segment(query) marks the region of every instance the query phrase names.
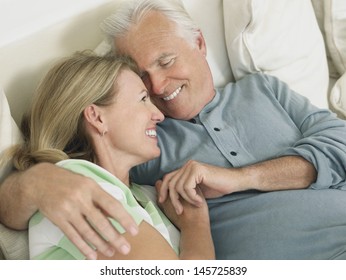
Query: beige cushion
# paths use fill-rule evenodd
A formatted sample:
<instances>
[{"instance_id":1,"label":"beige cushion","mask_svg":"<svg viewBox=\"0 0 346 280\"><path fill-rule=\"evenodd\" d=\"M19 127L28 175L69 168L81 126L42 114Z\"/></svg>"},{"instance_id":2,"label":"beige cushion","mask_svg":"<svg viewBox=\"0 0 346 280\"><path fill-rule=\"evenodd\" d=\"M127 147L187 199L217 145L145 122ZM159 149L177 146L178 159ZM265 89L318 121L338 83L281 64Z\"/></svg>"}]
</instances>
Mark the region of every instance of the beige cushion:
<instances>
[{"instance_id":1,"label":"beige cushion","mask_svg":"<svg viewBox=\"0 0 346 280\"><path fill-rule=\"evenodd\" d=\"M327 47L336 69L340 75L346 72L346 0L323 0L324 8L324 25L326 41Z\"/></svg>"},{"instance_id":2,"label":"beige cushion","mask_svg":"<svg viewBox=\"0 0 346 280\"><path fill-rule=\"evenodd\" d=\"M341 118L346 119L346 72L345 72L342 77L338 80L332 89L331 93L330 98L331 105L336 112L338 113Z\"/></svg>"},{"instance_id":3,"label":"beige cushion","mask_svg":"<svg viewBox=\"0 0 346 280\"><path fill-rule=\"evenodd\" d=\"M309 98L312 103L323 108L328 108L327 96L329 77L325 48L322 34L319 28L311 1L307 0L234 0L230 1L223 1L226 41L229 59L234 77L238 80L248 73L263 72L278 77L290 85L293 90Z\"/></svg>"},{"instance_id":4,"label":"beige cushion","mask_svg":"<svg viewBox=\"0 0 346 280\"><path fill-rule=\"evenodd\" d=\"M185 8L192 18L200 28L206 41L207 47L207 58L214 80L215 87L221 87L230 82L230 81L234 81L229 62L227 59L227 51L225 43L225 36L223 28L223 15L222 0L182 0Z\"/></svg>"},{"instance_id":5,"label":"beige cushion","mask_svg":"<svg viewBox=\"0 0 346 280\"><path fill-rule=\"evenodd\" d=\"M29 259L28 239L28 235L27 231L15 231L8 228L1 224L0 225L0 258L11 260L24 260Z\"/></svg>"},{"instance_id":6,"label":"beige cushion","mask_svg":"<svg viewBox=\"0 0 346 280\"><path fill-rule=\"evenodd\" d=\"M0 259L28 259L29 257L28 248L27 231L16 231L9 229L4 226L0 224ZM0 156L6 148L14 144L19 142L21 138L19 130L11 115L7 100L4 91L0 88ZM11 169L11 164L10 162L4 167L0 168L0 183L4 177L8 174Z\"/></svg>"},{"instance_id":7,"label":"beige cushion","mask_svg":"<svg viewBox=\"0 0 346 280\"><path fill-rule=\"evenodd\" d=\"M11 115L8 103L4 92L0 87L0 156L2 155L4 150L10 146L20 142L21 140L21 135L19 130ZM11 169L11 164L9 161L6 166L0 168L0 184L4 178L9 172Z\"/></svg>"}]
</instances>

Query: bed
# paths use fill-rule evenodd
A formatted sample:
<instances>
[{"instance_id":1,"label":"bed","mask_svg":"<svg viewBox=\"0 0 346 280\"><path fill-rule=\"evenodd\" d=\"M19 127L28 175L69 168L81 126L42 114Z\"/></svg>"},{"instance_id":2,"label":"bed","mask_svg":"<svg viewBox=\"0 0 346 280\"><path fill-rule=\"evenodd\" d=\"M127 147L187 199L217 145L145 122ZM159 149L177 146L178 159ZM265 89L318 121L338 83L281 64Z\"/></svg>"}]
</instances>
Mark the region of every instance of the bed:
<instances>
[{"instance_id":1,"label":"bed","mask_svg":"<svg viewBox=\"0 0 346 280\"><path fill-rule=\"evenodd\" d=\"M332 110L341 118L346 119L346 2L342 0L209 0L182 0L191 15L200 26L207 42L208 51L207 58L211 68L216 86L221 87L228 82L240 79L249 73L262 72L276 76L288 83L293 89L305 96L315 105ZM20 141L21 136L18 129L23 112L25 112L38 81L56 59L73 53L78 50L93 49L101 55L108 51L109 47L103 40L103 36L98 26L102 19L110 14L121 0L77 0L73 1L63 0L18 0L14 1L0 0L0 139L0 153L9 146ZM7 228L0 224L0 259L28 259L27 242L27 233L14 231ZM10 164L0 170L0 182L12 168Z\"/></svg>"}]
</instances>

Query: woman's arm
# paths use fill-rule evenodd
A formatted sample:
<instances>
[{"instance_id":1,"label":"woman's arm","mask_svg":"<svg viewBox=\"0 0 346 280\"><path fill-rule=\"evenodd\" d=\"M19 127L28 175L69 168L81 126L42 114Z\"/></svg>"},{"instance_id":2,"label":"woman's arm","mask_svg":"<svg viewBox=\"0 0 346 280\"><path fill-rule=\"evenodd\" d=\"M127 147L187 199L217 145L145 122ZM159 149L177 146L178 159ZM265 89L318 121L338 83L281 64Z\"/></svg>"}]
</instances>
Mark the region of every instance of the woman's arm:
<instances>
[{"instance_id":1,"label":"woman's arm","mask_svg":"<svg viewBox=\"0 0 346 280\"><path fill-rule=\"evenodd\" d=\"M143 220L139 226L139 231L138 235L134 236L129 235L128 233L124 233L123 236L129 242L131 247L131 251L126 255L121 254L117 252L111 257L106 256L99 251L97 255L97 259L108 260L112 259L115 260L160 260L158 259L167 260L175 260L179 259L178 257L170 245L158 231L150 225Z\"/></svg>"},{"instance_id":2,"label":"woman's arm","mask_svg":"<svg viewBox=\"0 0 346 280\"><path fill-rule=\"evenodd\" d=\"M136 236L132 236L127 233L123 235L129 242L131 246L131 251L126 256L117 252L111 257L108 257L99 252L98 253L97 259L107 260L111 259L124 260L166 260L191 259L189 260L198 259L215 259L214 251L211 240L211 237L205 238L204 232L206 232L206 225L199 225L191 221L190 226L181 232L180 250L181 250L180 256L177 256L173 249L159 232L150 225L143 221L139 226L139 234Z\"/></svg>"},{"instance_id":3,"label":"woman's arm","mask_svg":"<svg viewBox=\"0 0 346 280\"><path fill-rule=\"evenodd\" d=\"M26 171L13 174L2 183L0 190L0 221L9 227L16 229L26 229L29 219L38 209L64 232L67 236L88 259L96 259L96 254L86 241L91 241L97 249L99 251L110 256L115 252L114 248L123 253L128 253L130 246L126 239L116 231L109 221L104 213L118 221L129 232L133 234L137 233L138 229L136 224L120 203L100 188L93 180L58 167L52 164L42 163L34 166ZM89 221L94 224L97 228L102 229L103 236L109 241L107 242L91 227Z\"/></svg>"},{"instance_id":4,"label":"woman's arm","mask_svg":"<svg viewBox=\"0 0 346 280\"><path fill-rule=\"evenodd\" d=\"M197 187L196 191L201 200L199 207L194 206L182 198L180 198L180 201L184 210L179 216L175 210L173 205L173 201L169 199L159 203L167 217L181 230L180 247L180 259L215 259L215 255L214 246L212 238L210 226L209 211L206 201L199 187ZM159 194L162 186L162 181L158 181L156 185L157 194Z\"/></svg>"},{"instance_id":5,"label":"woman's arm","mask_svg":"<svg viewBox=\"0 0 346 280\"><path fill-rule=\"evenodd\" d=\"M180 259L190 260L203 259L215 259L215 254L210 227L210 223L208 213L208 209L206 205L202 207L204 210L187 203L185 204L183 203L184 210L182 214L178 216L179 221L176 222L176 226L181 227L180 252ZM191 214L191 210L193 212L202 210L207 212L202 215L194 215L194 218ZM184 217L191 215L191 217L189 218Z\"/></svg>"},{"instance_id":6,"label":"woman's arm","mask_svg":"<svg viewBox=\"0 0 346 280\"><path fill-rule=\"evenodd\" d=\"M202 207L196 207L184 201L182 201L184 208L183 214L178 216L175 212L170 200L166 200L161 206L168 217L181 231L180 244L180 254L178 257L173 249L159 232L143 220L139 226L139 234L134 237L124 233L124 237L129 241L132 249L128 255L122 255L117 253L111 258L107 257L100 253L98 253L98 259L120 259L124 260L147 259L174 259L215 259L214 246L212 240L210 228L210 224L207 203L206 205L205 199ZM160 189L160 184L157 184L157 189Z\"/></svg>"}]
</instances>

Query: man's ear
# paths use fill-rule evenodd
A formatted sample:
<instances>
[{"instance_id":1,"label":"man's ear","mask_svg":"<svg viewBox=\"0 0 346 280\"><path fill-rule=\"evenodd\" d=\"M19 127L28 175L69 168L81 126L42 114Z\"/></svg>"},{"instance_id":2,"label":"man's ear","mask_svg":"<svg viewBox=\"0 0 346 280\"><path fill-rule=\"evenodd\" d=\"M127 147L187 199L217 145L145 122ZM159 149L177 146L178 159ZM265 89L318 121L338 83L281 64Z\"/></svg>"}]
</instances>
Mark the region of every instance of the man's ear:
<instances>
[{"instance_id":1,"label":"man's ear","mask_svg":"<svg viewBox=\"0 0 346 280\"><path fill-rule=\"evenodd\" d=\"M102 134L105 130L105 126L102 115L102 111L99 106L98 106L94 104L90 105L84 109L83 113L85 120L89 127L93 128L94 129L98 132L96 133Z\"/></svg>"},{"instance_id":2,"label":"man's ear","mask_svg":"<svg viewBox=\"0 0 346 280\"><path fill-rule=\"evenodd\" d=\"M196 43L199 49L204 55L206 58L207 53L207 49L205 40L202 32L200 31L202 30L199 30L199 34L196 40Z\"/></svg>"}]
</instances>

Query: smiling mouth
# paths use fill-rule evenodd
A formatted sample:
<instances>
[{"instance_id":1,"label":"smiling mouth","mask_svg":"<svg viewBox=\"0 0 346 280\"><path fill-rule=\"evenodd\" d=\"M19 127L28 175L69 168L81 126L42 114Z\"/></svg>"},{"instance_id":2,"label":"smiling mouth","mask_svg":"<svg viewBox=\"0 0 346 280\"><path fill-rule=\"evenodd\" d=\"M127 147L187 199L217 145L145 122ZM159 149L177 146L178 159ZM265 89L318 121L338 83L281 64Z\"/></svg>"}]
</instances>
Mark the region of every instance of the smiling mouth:
<instances>
[{"instance_id":1,"label":"smiling mouth","mask_svg":"<svg viewBox=\"0 0 346 280\"><path fill-rule=\"evenodd\" d=\"M171 95L170 93L170 95L163 98L161 98L165 101L169 101L172 100L178 96L182 89L182 87L177 88Z\"/></svg>"},{"instance_id":2,"label":"smiling mouth","mask_svg":"<svg viewBox=\"0 0 346 280\"><path fill-rule=\"evenodd\" d=\"M152 137L157 137L157 135L156 130L146 130L146 132L145 132L147 136Z\"/></svg>"}]
</instances>

